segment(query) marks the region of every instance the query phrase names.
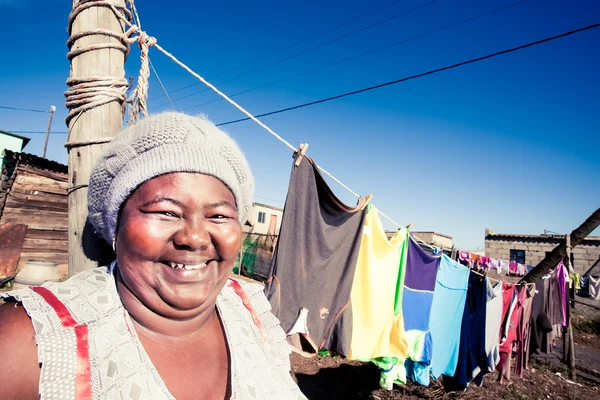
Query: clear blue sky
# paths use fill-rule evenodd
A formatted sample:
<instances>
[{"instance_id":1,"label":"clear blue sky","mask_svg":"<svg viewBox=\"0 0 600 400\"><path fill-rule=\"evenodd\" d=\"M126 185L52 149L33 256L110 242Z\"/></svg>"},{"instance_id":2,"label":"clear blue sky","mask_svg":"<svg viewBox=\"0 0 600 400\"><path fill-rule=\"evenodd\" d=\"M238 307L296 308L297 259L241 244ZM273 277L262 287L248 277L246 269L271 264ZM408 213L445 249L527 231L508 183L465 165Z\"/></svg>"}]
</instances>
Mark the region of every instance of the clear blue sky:
<instances>
[{"instance_id":1,"label":"clear blue sky","mask_svg":"<svg viewBox=\"0 0 600 400\"><path fill-rule=\"evenodd\" d=\"M486 226L500 233L569 232L600 206L600 28L500 57L350 97L265 118L266 123L294 145L309 142L309 155L357 193L374 195L374 205L401 224L413 223L413 230L432 230L453 236L455 244L464 249L482 248ZM600 2L596 0L530 0L494 14L343 63L234 97L239 103L255 114L303 103L419 73L600 22ZM389 4L393 0L357 1L230 1L224 2L144 0L137 3L144 29L169 51L200 74L209 78ZM404 0L267 58L212 79L226 94L233 94L409 38L519 1L515 0ZM0 105L40 109L57 106L48 156L65 164L68 156L62 145L66 140L64 93L70 65L66 57L67 20L71 2L55 0L0 0L0 34L3 49L0 65ZM256 201L283 207L291 165L291 151L251 121L225 126L246 153L256 177ZM219 98L208 90L175 102L176 107L191 113L203 113L217 123L244 117L223 100L199 107L194 106ZM0 110L0 129L19 131L45 131L48 114ZM195 79L154 49L150 56L169 92L194 83ZM170 109L155 78L151 80L149 104L151 113ZM24 151L42 155L43 134L25 134L33 139ZM139 51L134 47L126 66L126 76L137 76ZM302 51L306 53L225 84L219 84ZM385 19L390 20L315 49L311 48ZM332 187L346 203L355 204L355 198L333 182ZM202 90L202 84L171 94L174 99ZM391 18L422 5L418 10Z\"/></svg>"}]
</instances>

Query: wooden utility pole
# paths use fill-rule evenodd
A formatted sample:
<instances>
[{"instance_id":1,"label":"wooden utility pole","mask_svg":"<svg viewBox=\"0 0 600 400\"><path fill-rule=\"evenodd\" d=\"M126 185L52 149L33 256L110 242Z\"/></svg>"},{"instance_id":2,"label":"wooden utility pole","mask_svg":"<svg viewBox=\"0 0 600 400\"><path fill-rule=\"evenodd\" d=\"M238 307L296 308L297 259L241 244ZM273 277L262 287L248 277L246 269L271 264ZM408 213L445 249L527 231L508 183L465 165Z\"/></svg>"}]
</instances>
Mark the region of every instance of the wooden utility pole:
<instances>
[{"instance_id":1,"label":"wooden utility pole","mask_svg":"<svg viewBox=\"0 0 600 400\"><path fill-rule=\"evenodd\" d=\"M68 157L70 194L68 199L69 215L68 227L69 233L69 276L104 263L112 256L111 248L95 235L90 225L86 223L88 211L87 197L89 178L94 165L108 144L104 143L70 148ZM125 53L115 47L102 46L107 43L117 45L121 43L117 38L104 34L100 30L111 31L118 35L123 35L123 27L112 9L105 4L80 0L73 0L73 10L80 6L90 6L77 14L71 26L70 32L71 38L82 32L90 32L74 40L70 51L98 46L93 49L74 56L71 60L70 79L82 79L96 77L124 77ZM87 141L111 137L117 134L122 129L123 112L121 104L116 100L84 111L68 122L69 134L69 142ZM118 10L125 9L125 0L111 0L110 3Z\"/></svg>"},{"instance_id":2,"label":"wooden utility pole","mask_svg":"<svg viewBox=\"0 0 600 400\"><path fill-rule=\"evenodd\" d=\"M53 117L53 115L55 111L55 106L51 106L47 129L46 133L44 146L42 158L46 158L47 147L49 139L49 136L51 128Z\"/></svg>"}]
</instances>

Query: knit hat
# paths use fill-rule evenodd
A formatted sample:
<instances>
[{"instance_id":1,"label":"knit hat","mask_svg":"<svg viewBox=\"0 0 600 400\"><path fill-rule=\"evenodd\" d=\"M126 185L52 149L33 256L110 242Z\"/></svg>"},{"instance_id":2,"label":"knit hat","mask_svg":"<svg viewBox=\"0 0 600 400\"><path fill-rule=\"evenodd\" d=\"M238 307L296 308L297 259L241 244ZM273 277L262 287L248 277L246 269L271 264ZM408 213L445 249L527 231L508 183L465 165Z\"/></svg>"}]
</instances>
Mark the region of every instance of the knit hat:
<instances>
[{"instance_id":1,"label":"knit hat","mask_svg":"<svg viewBox=\"0 0 600 400\"><path fill-rule=\"evenodd\" d=\"M118 215L121 207L133 191L143 183L157 176L174 172L197 172L218 178L230 189L235 198L240 222L244 223L249 215L253 194L253 178L246 159L234 141L226 134L206 119L173 112L152 115L128 127L117 136L95 166L90 178L88 194L88 204L89 218L96 231L110 244L115 239Z\"/></svg>"}]
</instances>

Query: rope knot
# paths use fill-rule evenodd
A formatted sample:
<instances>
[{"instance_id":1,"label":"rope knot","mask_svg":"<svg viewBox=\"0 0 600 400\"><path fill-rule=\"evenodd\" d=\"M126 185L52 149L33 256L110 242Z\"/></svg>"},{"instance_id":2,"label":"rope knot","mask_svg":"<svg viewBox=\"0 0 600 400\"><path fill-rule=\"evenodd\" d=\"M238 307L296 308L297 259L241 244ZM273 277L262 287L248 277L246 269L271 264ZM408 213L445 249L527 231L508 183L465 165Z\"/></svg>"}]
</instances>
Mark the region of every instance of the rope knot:
<instances>
[{"instance_id":1,"label":"rope knot","mask_svg":"<svg viewBox=\"0 0 600 400\"><path fill-rule=\"evenodd\" d=\"M133 40L136 40L140 49L140 71L136 88L130 99L129 120L130 123L137 121L141 112L144 116L148 115L146 101L147 103L148 80L150 72L149 69L149 59L148 55L149 51L149 47L155 46L158 40L154 37L150 36L145 32L141 30L138 30L138 36Z\"/></svg>"},{"instance_id":2,"label":"rope knot","mask_svg":"<svg viewBox=\"0 0 600 400\"><path fill-rule=\"evenodd\" d=\"M144 47L151 47L156 45L157 41L158 40L154 37L150 36L144 31L140 31L139 33L138 40L138 44L141 49L144 49Z\"/></svg>"}]
</instances>

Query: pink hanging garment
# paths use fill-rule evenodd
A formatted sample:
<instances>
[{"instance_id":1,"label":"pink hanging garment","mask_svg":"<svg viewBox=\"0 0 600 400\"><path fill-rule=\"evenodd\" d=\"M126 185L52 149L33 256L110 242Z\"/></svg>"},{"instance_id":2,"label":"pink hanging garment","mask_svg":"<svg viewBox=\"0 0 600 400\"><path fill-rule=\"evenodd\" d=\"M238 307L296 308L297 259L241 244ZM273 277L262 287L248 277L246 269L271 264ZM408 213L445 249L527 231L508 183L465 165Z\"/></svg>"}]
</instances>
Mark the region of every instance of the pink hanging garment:
<instances>
[{"instance_id":1,"label":"pink hanging garment","mask_svg":"<svg viewBox=\"0 0 600 400\"><path fill-rule=\"evenodd\" d=\"M516 262L510 262L508 266L508 275L510 275L514 276L518 275L518 266Z\"/></svg>"},{"instance_id":2,"label":"pink hanging garment","mask_svg":"<svg viewBox=\"0 0 600 400\"><path fill-rule=\"evenodd\" d=\"M491 260L489 257L483 256L479 258L479 264L482 269L489 269L491 266Z\"/></svg>"}]
</instances>

